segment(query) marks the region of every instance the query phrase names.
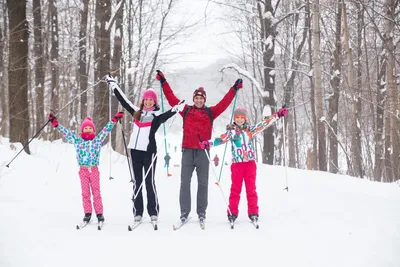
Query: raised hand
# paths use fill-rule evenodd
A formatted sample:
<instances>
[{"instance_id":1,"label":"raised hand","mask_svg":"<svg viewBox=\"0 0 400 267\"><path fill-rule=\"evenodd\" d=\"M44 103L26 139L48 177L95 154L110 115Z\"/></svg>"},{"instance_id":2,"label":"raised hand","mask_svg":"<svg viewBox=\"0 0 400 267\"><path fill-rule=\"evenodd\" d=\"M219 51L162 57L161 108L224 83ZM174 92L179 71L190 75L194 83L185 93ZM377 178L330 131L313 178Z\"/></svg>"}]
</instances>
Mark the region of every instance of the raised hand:
<instances>
[{"instance_id":1,"label":"raised hand","mask_svg":"<svg viewBox=\"0 0 400 267\"><path fill-rule=\"evenodd\" d=\"M171 109L172 112L180 112L184 109L185 105L184 101L182 101L173 107Z\"/></svg>"},{"instance_id":2,"label":"raised hand","mask_svg":"<svg viewBox=\"0 0 400 267\"><path fill-rule=\"evenodd\" d=\"M160 81L162 83L166 82L166 80L165 76L160 70L156 70L157 74L156 75L156 79Z\"/></svg>"},{"instance_id":3,"label":"raised hand","mask_svg":"<svg viewBox=\"0 0 400 267\"><path fill-rule=\"evenodd\" d=\"M113 118L111 120L115 123L122 119L124 117L124 113L122 112L117 112Z\"/></svg>"},{"instance_id":4,"label":"raised hand","mask_svg":"<svg viewBox=\"0 0 400 267\"><path fill-rule=\"evenodd\" d=\"M287 109L284 107L281 108L281 109L276 112L276 114L277 114L279 118L284 117L288 116L287 115Z\"/></svg>"},{"instance_id":5,"label":"raised hand","mask_svg":"<svg viewBox=\"0 0 400 267\"><path fill-rule=\"evenodd\" d=\"M111 76L109 75L111 74L108 74L105 79L105 81L109 84L113 83L117 83L116 79Z\"/></svg>"},{"instance_id":6,"label":"raised hand","mask_svg":"<svg viewBox=\"0 0 400 267\"><path fill-rule=\"evenodd\" d=\"M49 121L51 121L53 127L56 127L54 128L58 127L58 122L56 117L55 117L51 112L48 116Z\"/></svg>"},{"instance_id":7,"label":"raised hand","mask_svg":"<svg viewBox=\"0 0 400 267\"><path fill-rule=\"evenodd\" d=\"M243 80L241 79L237 79L235 83L232 87L237 91L241 88L243 88Z\"/></svg>"}]
</instances>

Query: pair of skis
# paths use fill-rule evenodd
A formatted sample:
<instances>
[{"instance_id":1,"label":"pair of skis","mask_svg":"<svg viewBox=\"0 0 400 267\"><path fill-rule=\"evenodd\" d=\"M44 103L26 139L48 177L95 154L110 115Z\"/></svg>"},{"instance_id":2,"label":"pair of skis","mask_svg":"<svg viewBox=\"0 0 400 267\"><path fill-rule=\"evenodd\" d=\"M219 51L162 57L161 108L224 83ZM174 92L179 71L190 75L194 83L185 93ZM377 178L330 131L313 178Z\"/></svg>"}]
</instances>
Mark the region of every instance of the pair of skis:
<instances>
[{"instance_id":1,"label":"pair of skis","mask_svg":"<svg viewBox=\"0 0 400 267\"><path fill-rule=\"evenodd\" d=\"M83 222L77 225L76 224L76 229L79 230L83 229L84 228L89 224L90 224L90 220L89 222ZM97 227L98 230L102 230L104 222L103 221L99 221L101 222L98 222Z\"/></svg>"},{"instance_id":2,"label":"pair of skis","mask_svg":"<svg viewBox=\"0 0 400 267\"><path fill-rule=\"evenodd\" d=\"M253 226L257 229L259 229L259 225L257 220L252 220L249 222L251 222ZM230 220L232 221L229 221L230 225L230 228L233 229L234 229L234 223L235 225L234 221Z\"/></svg>"},{"instance_id":3,"label":"pair of skis","mask_svg":"<svg viewBox=\"0 0 400 267\"><path fill-rule=\"evenodd\" d=\"M174 231L179 229L183 226L192 219L190 218L192 217L188 217L187 219L182 221L182 219L178 224L174 225L173 224L173 229ZM200 228L203 230L205 230L205 223L204 219L199 219Z\"/></svg>"},{"instance_id":4,"label":"pair of skis","mask_svg":"<svg viewBox=\"0 0 400 267\"><path fill-rule=\"evenodd\" d=\"M144 218L143 219L142 217L140 221L135 221L133 224L129 225L128 226L128 231L133 231L135 229L143 222ZM158 230L158 222L156 221L151 221L152 225L154 230Z\"/></svg>"}]
</instances>

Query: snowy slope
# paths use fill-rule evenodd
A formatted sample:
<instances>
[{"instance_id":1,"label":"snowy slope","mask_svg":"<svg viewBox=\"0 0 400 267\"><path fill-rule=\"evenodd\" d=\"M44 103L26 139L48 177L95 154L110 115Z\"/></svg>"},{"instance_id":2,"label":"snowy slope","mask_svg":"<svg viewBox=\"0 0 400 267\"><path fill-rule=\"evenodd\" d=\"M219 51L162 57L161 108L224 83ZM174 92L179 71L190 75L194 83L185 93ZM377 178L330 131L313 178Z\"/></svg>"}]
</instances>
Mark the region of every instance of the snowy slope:
<instances>
[{"instance_id":1,"label":"snowy slope","mask_svg":"<svg viewBox=\"0 0 400 267\"><path fill-rule=\"evenodd\" d=\"M328 173L288 169L289 192L282 189L286 187L285 168L259 164L257 181L260 211L260 229L256 230L247 220L245 195L242 194L239 217L235 229L231 230L226 218L226 205L220 190L214 183L215 176L210 171L209 205L205 230L200 230L195 212L196 174L192 181L192 221L178 231L173 231L171 226L179 220L179 191L180 167L170 167L171 177L167 177L163 159L164 154L161 136L159 140L160 158L157 163L157 186L160 204L159 230L154 232L148 219L133 232L127 232L127 225L132 222L131 202L132 188L125 156L113 152L110 159L110 151L106 146L103 150L100 167L103 199L106 222L102 231L98 231L93 224L79 231L74 227L83 217L80 193L80 187L73 147L58 140L54 142L33 141L30 156L23 153L8 167L4 167L19 150L11 150L7 139L0 138L0 266L11 267L129 266L242 266L351 267L400 267L400 188L398 184L384 184ZM180 162L180 137L167 136L171 147L171 166ZM229 193L230 179L230 166L223 166L221 185L226 199ZM223 146L216 150L221 159L223 152ZM172 150L176 144L178 148L178 154ZM114 180L109 180L110 172Z\"/></svg>"}]
</instances>

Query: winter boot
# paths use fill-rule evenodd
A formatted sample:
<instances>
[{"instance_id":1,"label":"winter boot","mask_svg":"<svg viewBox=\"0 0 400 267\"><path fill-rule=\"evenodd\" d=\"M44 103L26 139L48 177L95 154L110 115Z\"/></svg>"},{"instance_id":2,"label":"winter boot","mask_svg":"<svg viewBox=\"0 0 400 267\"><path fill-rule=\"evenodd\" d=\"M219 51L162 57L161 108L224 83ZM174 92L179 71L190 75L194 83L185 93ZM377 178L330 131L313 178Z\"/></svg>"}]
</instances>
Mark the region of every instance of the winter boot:
<instances>
[{"instance_id":1,"label":"winter boot","mask_svg":"<svg viewBox=\"0 0 400 267\"><path fill-rule=\"evenodd\" d=\"M157 222L158 218L156 215L152 215L151 217L150 215L150 220L153 222Z\"/></svg>"},{"instance_id":2,"label":"winter boot","mask_svg":"<svg viewBox=\"0 0 400 267\"><path fill-rule=\"evenodd\" d=\"M98 222L104 222L104 218L103 214L97 214Z\"/></svg>"},{"instance_id":3,"label":"winter boot","mask_svg":"<svg viewBox=\"0 0 400 267\"><path fill-rule=\"evenodd\" d=\"M258 220L258 216L259 218L258 214L250 214L249 217L251 221L257 222Z\"/></svg>"},{"instance_id":4,"label":"winter boot","mask_svg":"<svg viewBox=\"0 0 400 267\"><path fill-rule=\"evenodd\" d=\"M233 214L228 214L228 218L229 222L235 222L236 218L237 220L237 215Z\"/></svg>"},{"instance_id":5,"label":"winter boot","mask_svg":"<svg viewBox=\"0 0 400 267\"><path fill-rule=\"evenodd\" d=\"M137 215L135 216L134 217L134 222L138 222L142 220L142 216L141 215Z\"/></svg>"},{"instance_id":6,"label":"winter boot","mask_svg":"<svg viewBox=\"0 0 400 267\"><path fill-rule=\"evenodd\" d=\"M91 215L93 214L89 213L85 213L83 220L85 222L89 223L91 218Z\"/></svg>"},{"instance_id":7,"label":"winter boot","mask_svg":"<svg viewBox=\"0 0 400 267\"><path fill-rule=\"evenodd\" d=\"M206 218L205 214L203 213L201 213L198 215L199 221L204 221Z\"/></svg>"},{"instance_id":8,"label":"winter boot","mask_svg":"<svg viewBox=\"0 0 400 267\"><path fill-rule=\"evenodd\" d=\"M180 217L181 222L185 222L188 218L188 214L184 213L182 213Z\"/></svg>"}]
</instances>

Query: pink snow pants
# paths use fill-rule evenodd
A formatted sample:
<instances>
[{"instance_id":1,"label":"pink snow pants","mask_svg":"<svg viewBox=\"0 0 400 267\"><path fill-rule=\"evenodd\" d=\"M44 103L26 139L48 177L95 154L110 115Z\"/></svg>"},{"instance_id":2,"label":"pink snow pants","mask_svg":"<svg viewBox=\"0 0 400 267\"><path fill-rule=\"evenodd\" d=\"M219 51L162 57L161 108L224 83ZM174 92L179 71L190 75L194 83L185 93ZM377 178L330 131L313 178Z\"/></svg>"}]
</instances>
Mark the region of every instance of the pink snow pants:
<instances>
[{"instance_id":1,"label":"pink snow pants","mask_svg":"<svg viewBox=\"0 0 400 267\"><path fill-rule=\"evenodd\" d=\"M96 214L103 214L103 207L101 194L100 189L100 174L97 166L91 167L85 167L81 166L79 172L80 182L81 180L82 200L84 213L92 213L91 193L93 196L93 201L94 207Z\"/></svg>"},{"instance_id":2,"label":"pink snow pants","mask_svg":"<svg viewBox=\"0 0 400 267\"><path fill-rule=\"evenodd\" d=\"M232 182L229 200L229 208L232 214L238 215L239 211L238 208L243 181L245 185L248 205L248 215L254 214L258 214L259 210L258 205L258 198L256 190L256 164L254 160L247 162L232 163L231 168L231 178Z\"/></svg>"}]
</instances>

